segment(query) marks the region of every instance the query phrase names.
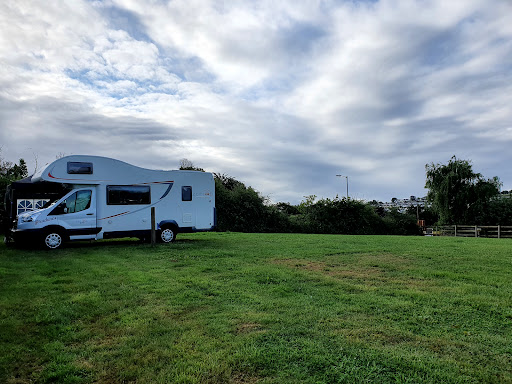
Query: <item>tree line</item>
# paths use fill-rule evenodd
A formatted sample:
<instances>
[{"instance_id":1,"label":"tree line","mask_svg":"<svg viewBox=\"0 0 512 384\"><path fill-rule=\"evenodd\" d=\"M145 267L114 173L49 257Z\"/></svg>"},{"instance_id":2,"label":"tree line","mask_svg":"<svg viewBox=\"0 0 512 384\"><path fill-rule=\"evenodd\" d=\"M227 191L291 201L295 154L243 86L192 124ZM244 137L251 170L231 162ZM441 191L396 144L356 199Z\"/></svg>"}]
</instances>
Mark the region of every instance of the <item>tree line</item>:
<instances>
[{"instance_id":1,"label":"tree line","mask_svg":"<svg viewBox=\"0 0 512 384\"><path fill-rule=\"evenodd\" d=\"M447 164L426 164L426 187L428 191L427 198L430 204L425 207L411 207L402 213L396 209L386 210L374 204L347 198L325 198L319 199L314 195L306 196L298 205L282 202L273 204L253 188L226 174L214 173L216 194L217 230L222 231L247 232L314 233L330 234L415 235L421 234L421 230L417 223L418 219L426 221L427 225L467 224L490 225L512 225L512 199L509 194L505 199L500 194L501 183L498 177L486 179L480 174L474 172L470 161L457 159L454 155ZM0 195L3 199L7 185L28 175L27 166L22 158L17 164L0 159ZM186 159L180 161L180 169L205 171Z\"/></svg>"},{"instance_id":2,"label":"tree line","mask_svg":"<svg viewBox=\"0 0 512 384\"><path fill-rule=\"evenodd\" d=\"M216 198L217 222L217 230L222 231L245 232L342 234L380 234L417 235L421 233L416 220L416 212L400 213L396 208L390 211L378 210L370 204L348 198L318 199L315 195L305 196L303 201L297 205L284 202L270 204L268 200L254 189L226 174L214 173ZM190 161L183 158L180 162L180 170L189 170L204 171L204 169L197 167Z\"/></svg>"},{"instance_id":3,"label":"tree line","mask_svg":"<svg viewBox=\"0 0 512 384\"><path fill-rule=\"evenodd\" d=\"M335 234L379 234L412 235L422 234L417 220L423 220L428 226L461 224L482 225L512 225L512 194L500 194L501 183L498 177L487 179L479 173L473 172L471 161L458 159L454 156L445 164L437 164L431 163L426 165L426 184L428 205L424 207L411 206L404 213L395 208L387 210L375 204L339 197L333 199L325 198L317 200L316 195L305 196L303 201L297 205L282 202L271 204L254 189L227 175L215 174L216 192L216 204L218 215L218 230L223 231L262 232L289 232ZM203 170L194 167L190 162L188 169Z\"/></svg>"},{"instance_id":4,"label":"tree line","mask_svg":"<svg viewBox=\"0 0 512 384\"><path fill-rule=\"evenodd\" d=\"M298 205L281 202L269 205L268 200L251 187L247 186L231 177L224 175L215 174L216 194L216 204L219 231L258 232L342 234L381 234L414 235L420 234L420 229L417 225L416 218L416 213L401 213L396 209L379 213L374 207L369 204L348 198L325 198L317 200L315 195L308 196Z\"/></svg>"}]
</instances>

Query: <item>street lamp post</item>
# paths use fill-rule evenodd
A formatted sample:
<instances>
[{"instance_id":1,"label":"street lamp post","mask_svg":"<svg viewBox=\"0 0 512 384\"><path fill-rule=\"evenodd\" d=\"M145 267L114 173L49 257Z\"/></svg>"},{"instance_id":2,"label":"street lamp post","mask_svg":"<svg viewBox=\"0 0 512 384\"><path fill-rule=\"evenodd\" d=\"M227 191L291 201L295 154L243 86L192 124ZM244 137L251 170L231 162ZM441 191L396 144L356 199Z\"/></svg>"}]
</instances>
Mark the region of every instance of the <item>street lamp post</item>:
<instances>
[{"instance_id":1,"label":"street lamp post","mask_svg":"<svg viewBox=\"0 0 512 384\"><path fill-rule=\"evenodd\" d=\"M345 177L346 179L346 189L347 201L349 196L348 189L349 191L348 180L348 176L346 176L338 174L338 175L335 176L340 177Z\"/></svg>"}]
</instances>

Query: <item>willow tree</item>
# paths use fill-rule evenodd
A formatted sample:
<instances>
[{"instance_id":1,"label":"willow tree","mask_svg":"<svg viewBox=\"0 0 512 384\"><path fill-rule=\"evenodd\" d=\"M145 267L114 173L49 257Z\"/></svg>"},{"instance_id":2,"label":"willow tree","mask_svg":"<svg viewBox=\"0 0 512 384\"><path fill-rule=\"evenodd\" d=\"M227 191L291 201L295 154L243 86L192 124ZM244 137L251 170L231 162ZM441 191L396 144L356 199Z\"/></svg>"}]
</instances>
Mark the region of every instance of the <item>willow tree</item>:
<instances>
[{"instance_id":1,"label":"willow tree","mask_svg":"<svg viewBox=\"0 0 512 384\"><path fill-rule=\"evenodd\" d=\"M426 183L425 188L429 189L427 197L433 208L439 216L440 220L440 224L467 224L472 222L475 217L477 212L481 211L489 203L490 199L498 194L501 184L498 177L490 179L486 179L479 173L475 173L472 168L471 162L467 160L461 160L453 156L447 164L435 164L431 163L426 165Z\"/></svg>"}]
</instances>

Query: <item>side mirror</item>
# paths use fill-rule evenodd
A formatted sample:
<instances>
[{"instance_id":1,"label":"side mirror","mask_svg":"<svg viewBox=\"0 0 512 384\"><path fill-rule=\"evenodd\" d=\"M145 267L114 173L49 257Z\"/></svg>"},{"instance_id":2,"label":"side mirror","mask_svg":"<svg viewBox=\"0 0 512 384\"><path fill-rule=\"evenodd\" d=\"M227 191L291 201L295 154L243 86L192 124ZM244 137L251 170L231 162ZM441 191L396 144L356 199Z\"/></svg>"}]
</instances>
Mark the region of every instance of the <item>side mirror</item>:
<instances>
[{"instance_id":1,"label":"side mirror","mask_svg":"<svg viewBox=\"0 0 512 384\"><path fill-rule=\"evenodd\" d=\"M63 211L65 214L68 213L68 208L66 207L64 207Z\"/></svg>"}]
</instances>

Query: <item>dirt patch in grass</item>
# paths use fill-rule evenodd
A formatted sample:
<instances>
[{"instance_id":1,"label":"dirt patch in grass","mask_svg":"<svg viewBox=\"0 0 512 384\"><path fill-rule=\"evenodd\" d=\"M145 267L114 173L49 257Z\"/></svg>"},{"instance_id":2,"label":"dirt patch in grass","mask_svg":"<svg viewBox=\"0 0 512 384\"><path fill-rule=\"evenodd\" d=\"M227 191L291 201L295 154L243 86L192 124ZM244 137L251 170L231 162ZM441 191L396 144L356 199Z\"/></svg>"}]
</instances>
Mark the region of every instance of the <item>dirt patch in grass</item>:
<instances>
[{"instance_id":1,"label":"dirt patch in grass","mask_svg":"<svg viewBox=\"0 0 512 384\"><path fill-rule=\"evenodd\" d=\"M430 291L437 288L434 281L413 275L410 271L413 267L409 259L386 254L380 255L365 255L357 255L357 260L334 260L330 259L322 260L286 259L274 259L272 263L290 268L317 273L338 280L350 281L358 285L364 285L369 287L387 285L422 291Z\"/></svg>"},{"instance_id":2,"label":"dirt patch in grass","mask_svg":"<svg viewBox=\"0 0 512 384\"><path fill-rule=\"evenodd\" d=\"M95 350L99 350L103 349L108 350L114 347L119 344L119 337L112 336L108 335L110 336L103 336L105 337L91 339L91 340L87 342L85 343L89 345Z\"/></svg>"},{"instance_id":3,"label":"dirt patch in grass","mask_svg":"<svg viewBox=\"0 0 512 384\"><path fill-rule=\"evenodd\" d=\"M428 337L421 335L416 335L409 332L403 332L397 329L381 328L370 328L366 327L357 329L352 327L337 330L335 334L342 335L350 343L367 347L370 345L375 348L392 351L401 348L411 351L416 351L421 354L438 356L438 358L447 359L464 362L471 358L472 351L469 350L469 345L463 342L457 341L450 338L432 337Z\"/></svg>"},{"instance_id":4,"label":"dirt patch in grass","mask_svg":"<svg viewBox=\"0 0 512 384\"><path fill-rule=\"evenodd\" d=\"M260 378L254 376L246 373L240 372L237 372L233 373L229 381L229 384L255 384L259 382Z\"/></svg>"},{"instance_id":5,"label":"dirt patch in grass","mask_svg":"<svg viewBox=\"0 0 512 384\"><path fill-rule=\"evenodd\" d=\"M253 322L245 322L247 323L242 323L237 326L236 330L236 334L243 334L256 333L261 333L265 332L261 324Z\"/></svg>"},{"instance_id":6,"label":"dirt patch in grass","mask_svg":"<svg viewBox=\"0 0 512 384\"><path fill-rule=\"evenodd\" d=\"M374 281L387 281L386 270L376 265L359 265L336 263L325 261L313 261L294 259L279 259L273 261L273 263L297 269L315 272L328 276L341 279L343 278Z\"/></svg>"}]
</instances>

